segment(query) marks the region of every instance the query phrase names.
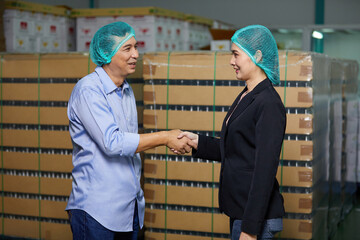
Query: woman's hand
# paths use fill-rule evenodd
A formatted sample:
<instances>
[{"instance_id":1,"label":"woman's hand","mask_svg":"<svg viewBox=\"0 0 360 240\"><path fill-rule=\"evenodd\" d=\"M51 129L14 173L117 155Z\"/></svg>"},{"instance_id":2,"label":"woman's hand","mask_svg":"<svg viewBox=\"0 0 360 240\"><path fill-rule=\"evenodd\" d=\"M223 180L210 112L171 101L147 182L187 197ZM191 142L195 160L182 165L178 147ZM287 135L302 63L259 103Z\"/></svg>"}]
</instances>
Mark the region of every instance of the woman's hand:
<instances>
[{"instance_id":1,"label":"woman's hand","mask_svg":"<svg viewBox=\"0 0 360 240\"><path fill-rule=\"evenodd\" d=\"M179 138L177 137L183 133L179 130L172 130L167 132L168 137L166 138L168 139L166 144L174 153L179 154L183 154L191 152L191 149L196 146L197 148L197 144L194 143L191 139L187 138Z\"/></svg>"},{"instance_id":2,"label":"woman's hand","mask_svg":"<svg viewBox=\"0 0 360 240\"><path fill-rule=\"evenodd\" d=\"M248 234L244 232L241 232L239 240L256 240L257 238L257 236L255 235Z\"/></svg>"},{"instance_id":3,"label":"woman's hand","mask_svg":"<svg viewBox=\"0 0 360 240\"><path fill-rule=\"evenodd\" d=\"M184 137L184 136L191 140L194 143L193 148L196 149L197 149L199 136L196 134L189 132L183 132L178 135L178 139L180 139Z\"/></svg>"}]
</instances>

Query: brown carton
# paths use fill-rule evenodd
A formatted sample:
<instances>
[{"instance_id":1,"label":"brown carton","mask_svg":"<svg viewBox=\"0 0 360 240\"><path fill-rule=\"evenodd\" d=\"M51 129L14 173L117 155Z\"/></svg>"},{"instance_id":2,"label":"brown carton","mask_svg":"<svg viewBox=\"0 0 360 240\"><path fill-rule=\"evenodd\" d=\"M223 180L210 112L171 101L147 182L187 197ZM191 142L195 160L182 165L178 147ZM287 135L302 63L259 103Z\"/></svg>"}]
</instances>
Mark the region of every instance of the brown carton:
<instances>
[{"instance_id":1,"label":"brown carton","mask_svg":"<svg viewBox=\"0 0 360 240\"><path fill-rule=\"evenodd\" d=\"M280 159L288 160L292 160L309 161L313 160L313 142L311 141L297 140L299 141L291 140L284 140L284 143L282 151L280 155ZM161 147L158 147L144 151L148 154L163 154L174 155L174 153L162 145ZM192 154L188 153L190 154L184 154L188 156Z\"/></svg>"},{"instance_id":2,"label":"brown carton","mask_svg":"<svg viewBox=\"0 0 360 240\"><path fill-rule=\"evenodd\" d=\"M161 110L157 110L145 109L144 111L143 120L144 128L153 129L183 129L195 131L220 131L222 126L223 121L227 113L228 112L212 111L196 111L196 107L193 111ZM310 114L287 114L287 119L286 134L312 134L312 122L313 116Z\"/></svg>"},{"instance_id":3,"label":"brown carton","mask_svg":"<svg viewBox=\"0 0 360 240\"><path fill-rule=\"evenodd\" d=\"M153 85L149 84L144 86L144 104L149 105L158 104L181 105L206 105L210 106L214 105L219 106L231 106L231 105L238 95L243 89L243 87L227 86L204 86L196 86L192 85L188 86L178 85ZM312 106L312 98L313 90L309 87L295 87L297 88L289 87L286 88L282 87L275 87L280 96L287 107L292 107L307 108Z\"/></svg>"},{"instance_id":4,"label":"brown carton","mask_svg":"<svg viewBox=\"0 0 360 240\"><path fill-rule=\"evenodd\" d=\"M166 226L168 229L179 230L195 231L204 232L212 232L212 225L211 223L213 218L213 232L220 233L229 233L229 218L224 214L201 212L191 212L181 211L167 210L166 213L167 224ZM165 228L165 210L155 209L151 209L145 208L145 222L146 226L153 228Z\"/></svg>"}]
</instances>

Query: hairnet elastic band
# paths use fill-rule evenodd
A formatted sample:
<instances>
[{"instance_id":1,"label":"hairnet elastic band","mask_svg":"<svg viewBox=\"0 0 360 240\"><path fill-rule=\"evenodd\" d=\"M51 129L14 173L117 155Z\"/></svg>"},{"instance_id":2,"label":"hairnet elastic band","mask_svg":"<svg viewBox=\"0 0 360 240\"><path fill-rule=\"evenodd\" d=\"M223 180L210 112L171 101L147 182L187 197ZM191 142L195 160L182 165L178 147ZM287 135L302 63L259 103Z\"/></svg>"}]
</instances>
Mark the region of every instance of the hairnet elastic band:
<instances>
[{"instance_id":1,"label":"hairnet elastic band","mask_svg":"<svg viewBox=\"0 0 360 240\"><path fill-rule=\"evenodd\" d=\"M135 37L135 34L134 33L130 33L126 38L121 41L111 54L110 56L110 60L109 63L111 62L111 58L115 55L121 46L132 37Z\"/></svg>"},{"instance_id":2,"label":"hairnet elastic band","mask_svg":"<svg viewBox=\"0 0 360 240\"><path fill-rule=\"evenodd\" d=\"M234 43L243 51L250 57L253 62L257 65L257 63L254 57L244 48L239 44L232 39L234 38L231 39L233 43Z\"/></svg>"}]
</instances>

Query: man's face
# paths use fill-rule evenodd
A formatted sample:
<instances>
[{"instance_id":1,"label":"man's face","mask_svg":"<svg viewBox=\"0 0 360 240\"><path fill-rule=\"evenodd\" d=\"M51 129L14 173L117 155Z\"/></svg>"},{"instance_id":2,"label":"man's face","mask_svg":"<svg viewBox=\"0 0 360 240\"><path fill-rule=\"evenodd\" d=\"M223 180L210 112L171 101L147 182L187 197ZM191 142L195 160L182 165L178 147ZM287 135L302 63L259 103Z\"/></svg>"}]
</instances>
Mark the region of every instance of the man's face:
<instances>
[{"instance_id":1,"label":"man's face","mask_svg":"<svg viewBox=\"0 0 360 240\"><path fill-rule=\"evenodd\" d=\"M113 68L116 68L121 75L125 78L130 74L134 73L137 61L137 59L139 55L137 48L137 42L134 37L132 37L120 47L116 54L113 56L111 61L109 65Z\"/></svg>"}]
</instances>

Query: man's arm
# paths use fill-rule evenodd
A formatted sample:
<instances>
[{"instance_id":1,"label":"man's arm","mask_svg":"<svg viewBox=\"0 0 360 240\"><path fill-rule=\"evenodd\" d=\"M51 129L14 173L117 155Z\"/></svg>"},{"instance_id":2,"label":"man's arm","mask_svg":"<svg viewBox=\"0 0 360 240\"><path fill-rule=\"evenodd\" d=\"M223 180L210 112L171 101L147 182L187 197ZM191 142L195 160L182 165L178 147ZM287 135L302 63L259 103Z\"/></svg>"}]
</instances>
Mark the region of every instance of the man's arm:
<instances>
[{"instance_id":1,"label":"man's arm","mask_svg":"<svg viewBox=\"0 0 360 240\"><path fill-rule=\"evenodd\" d=\"M139 152L147 150L158 146L165 145L171 149L177 150L175 152L175 153L180 154L184 154L190 152L192 147L197 147L195 143L191 140L187 138L178 139L178 135L182 132L179 130L172 130L170 131L163 131L152 133L144 134L140 134L140 138L138 147L137 148L136 152Z\"/></svg>"}]
</instances>

